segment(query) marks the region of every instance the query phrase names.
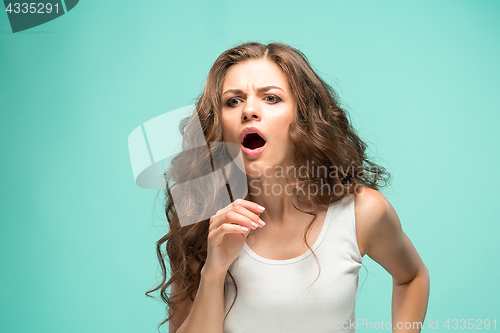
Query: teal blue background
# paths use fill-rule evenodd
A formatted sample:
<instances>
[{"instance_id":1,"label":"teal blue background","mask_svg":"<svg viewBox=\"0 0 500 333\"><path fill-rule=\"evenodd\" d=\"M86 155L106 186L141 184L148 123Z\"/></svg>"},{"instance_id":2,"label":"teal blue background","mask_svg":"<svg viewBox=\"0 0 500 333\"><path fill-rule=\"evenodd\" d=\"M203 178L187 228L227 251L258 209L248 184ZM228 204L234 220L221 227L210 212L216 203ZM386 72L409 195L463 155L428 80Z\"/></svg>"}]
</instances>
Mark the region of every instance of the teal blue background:
<instances>
[{"instance_id":1,"label":"teal blue background","mask_svg":"<svg viewBox=\"0 0 500 333\"><path fill-rule=\"evenodd\" d=\"M13 35L5 12L0 13L0 61L1 179L0 326L2 332L156 332L156 325L164 319L165 305L143 294L160 280L154 244L166 231L157 190L146 190L135 185L128 155L127 138L132 130L146 121L165 112L193 103L214 60L221 52L243 41L285 42L303 51L321 76L337 90L361 137L370 145L370 154L394 175L392 186L382 191L396 209L404 229L430 270L431 294L425 325L438 319L441 332L446 319L499 319L498 188L500 97L500 2L496 1L253 1L249 2L209 1L111 1L83 0L67 15L37 27ZM379 266L365 256L357 302L357 318L378 322L391 320L391 277Z\"/></svg>"}]
</instances>

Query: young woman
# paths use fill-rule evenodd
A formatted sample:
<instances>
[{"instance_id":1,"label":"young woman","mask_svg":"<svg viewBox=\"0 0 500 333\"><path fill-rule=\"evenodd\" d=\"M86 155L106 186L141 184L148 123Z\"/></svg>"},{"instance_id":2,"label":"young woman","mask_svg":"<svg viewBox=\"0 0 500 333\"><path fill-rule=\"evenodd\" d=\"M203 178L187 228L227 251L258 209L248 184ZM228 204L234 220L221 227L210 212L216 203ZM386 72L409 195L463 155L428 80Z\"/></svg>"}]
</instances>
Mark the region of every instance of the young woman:
<instances>
[{"instance_id":1,"label":"young woman","mask_svg":"<svg viewBox=\"0 0 500 333\"><path fill-rule=\"evenodd\" d=\"M169 317L159 325L169 322L169 332L209 333L270 332L354 332L356 325L354 310L358 283L358 272L365 254L387 269L393 279L392 326L393 332L419 332L426 313L429 291L429 277L427 269L410 241L403 231L397 215L390 203L378 190L387 185L390 175L381 167L371 162L365 154L366 144L357 136L331 87L318 77L300 51L283 44L246 43L226 51L217 58L208 75L205 88L196 105L195 116L200 120L206 141L232 143L241 148L248 187L248 195L215 212L209 219L186 226L180 225L171 192L182 179L194 179L201 170L211 168L211 158L202 154L183 155L174 160L168 175L166 214L170 228L168 234L157 242L157 252L164 280L148 294L161 288L162 299L168 304ZM169 281L161 247L165 242L171 270ZM217 195L203 194L203 201L216 205ZM194 207L197 202L185 200ZM190 127L184 123L184 132Z\"/></svg>"}]
</instances>

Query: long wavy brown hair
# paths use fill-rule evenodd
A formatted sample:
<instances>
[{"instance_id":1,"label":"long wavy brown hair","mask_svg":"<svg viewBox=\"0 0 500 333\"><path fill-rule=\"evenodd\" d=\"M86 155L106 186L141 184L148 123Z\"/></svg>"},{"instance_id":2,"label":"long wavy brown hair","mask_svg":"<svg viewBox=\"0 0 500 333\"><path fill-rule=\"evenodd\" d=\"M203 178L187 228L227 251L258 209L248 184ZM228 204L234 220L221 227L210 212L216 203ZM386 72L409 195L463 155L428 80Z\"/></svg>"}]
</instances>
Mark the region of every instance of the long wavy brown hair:
<instances>
[{"instance_id":1,"label":"long wavy brown hair","mask_svg":"<svg viewBox=\"0 0 500 333\"><path fill-rule=\"evenodd\" d=\"M211 155L224 154L223 148L212 148L207 151L188 149L201 146L189 134L193 129L194 120L199 118L206 143L224 142L221 120L222 100L222 86L228 69L233 65L249 59L266 59L277 64L288 79L297 103L296 115L289 128L289 133L294 145L295 167L315 165L339 171L334 176L329 172L314 175L309 169L293 176L287 174L287 180L296 190L314 184L320 188L327 186L336 191L322 191L314 196L297 190L293 195L294 206L299 210L313 216L304 231L303 242L314 253L307 242L307 236L318 215L319 209L324 208L348 195L353 194L360 185L377 190L389 184L392 175L384 168L370 161L366 153L367 145L360 138L350 123L347 112L341 108L339 99L335 91L315 73L304 54L295 48L281 43L264 44L253 42L236 46L224 52L217 58L209 72L204 89L196 103L196 108L192 116L184 119L179 128L183 136L183 152L172 160L172 166L165 174L167 185L165 192L165 213L169 227L168 233L156 242L156 250L163 277L158 286L146 292L146 296L155 291L160 290L161 299L167 304L167 318L158 325L158 329L172 319L179 303L189 298L194 301L201 277L201 270L206 260L209 219L182 227L176 209L182 206L195 214L217 205L218 193L227 185L223 182L215 182L204 188L193 188L182 202L173 203L172 194L178 184L210 173L214 168ZM166 290L174 281L179 287L176 295L169 295ZM229 312L237 297L236 281L228 270L226 278L230 277L236 290L236 295ZM166 255L169 260L170 272L167 273ZM205 202L200 206L200 197ZM224 298L228 295L225 287ZM231 172L237 172L234 167Z\"/></svg>"}]
</instances>

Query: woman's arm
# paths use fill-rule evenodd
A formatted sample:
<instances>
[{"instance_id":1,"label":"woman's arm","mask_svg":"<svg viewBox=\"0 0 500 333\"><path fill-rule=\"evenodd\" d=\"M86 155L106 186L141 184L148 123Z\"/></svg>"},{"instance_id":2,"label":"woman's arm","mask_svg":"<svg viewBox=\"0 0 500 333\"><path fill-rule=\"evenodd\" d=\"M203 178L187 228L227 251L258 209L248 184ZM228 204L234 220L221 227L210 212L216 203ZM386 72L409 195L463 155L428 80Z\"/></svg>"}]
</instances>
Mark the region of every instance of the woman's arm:
<instances>
[{"instance_id":1,"label":"woman's arm","mask_svg":"<svg viewBox=\"0 0 500 333\"><path fill-rule=\"evenodd\" d=\"M241 199L237 199L211 217L209 221L209 232L207 240L207 259L201 271L201 277L196 296L189 314L177 331L179 333L223 333L225 309L224 298L224 284L226 274L232 262L236 259L243 249L249 230L264 226L259 217L264 208L255 203Z\"/></svg>"},{"instance_id":2,"label":"woman's arm","mask_svg":"<svg viewBox=\"0 0 500 333\"><path fill-rule=\"evenodd\" d=\"M200 284L194 301L191 305L190 309L181 310L169 324L169 332L183 333L187 332L192 333L223 333L224 305L224 281L225 277L208 272L202 267ZM175 326L179 320L184 320L178 329ZM186 317L187 310L189 312Z\"/></svg>"},{"instance_id":3,"label":"woman's arm","mask_svg":"<svg viewBox=\"0 0 500 333\"><path fill-rule=\"evenodd\" d=\"M356 220L360 231L358 235L365 247L366 254L381 265L393 277L392 318L393 332L421 332L427 308L430 287L428 270L410 240L403 231L398 217L393 207L381 193L365 187L364 193L356 197Z\"/></svg>"}]
</instances>

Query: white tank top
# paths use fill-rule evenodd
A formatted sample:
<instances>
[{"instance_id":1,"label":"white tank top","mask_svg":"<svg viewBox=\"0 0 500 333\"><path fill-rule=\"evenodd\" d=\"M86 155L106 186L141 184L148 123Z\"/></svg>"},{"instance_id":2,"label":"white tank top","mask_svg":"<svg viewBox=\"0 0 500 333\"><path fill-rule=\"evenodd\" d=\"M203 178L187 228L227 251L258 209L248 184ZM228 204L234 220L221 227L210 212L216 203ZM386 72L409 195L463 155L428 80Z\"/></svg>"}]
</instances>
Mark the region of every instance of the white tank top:
<instances>
[{"instance_id":1,"label":"white tank top","mask_svg":"<svg viewBox=\"0 0 500 333\"><path fill-rule=\"evenodd\" d=\"M300 256L286 260L274 260L263 258L252 251L245 242L243 250L228 269L236 280L238 291L237 298L224 323L224 333L275 333L284 332L288 333L303 332L355 332L355 303L358 285L358 275L362 262L356 238L354 207L354 195L349 195L329 206L320 234L312 247L321 265L321 271L318 279L314 282L319 272L319 267L310 250ZM225 305L226 314L234 299L234 285L229 275L224 282L228 293Z\"/></svg>"}]
</instances>

